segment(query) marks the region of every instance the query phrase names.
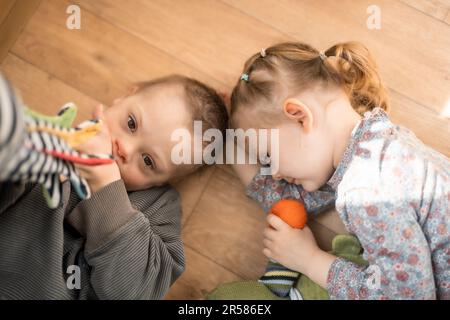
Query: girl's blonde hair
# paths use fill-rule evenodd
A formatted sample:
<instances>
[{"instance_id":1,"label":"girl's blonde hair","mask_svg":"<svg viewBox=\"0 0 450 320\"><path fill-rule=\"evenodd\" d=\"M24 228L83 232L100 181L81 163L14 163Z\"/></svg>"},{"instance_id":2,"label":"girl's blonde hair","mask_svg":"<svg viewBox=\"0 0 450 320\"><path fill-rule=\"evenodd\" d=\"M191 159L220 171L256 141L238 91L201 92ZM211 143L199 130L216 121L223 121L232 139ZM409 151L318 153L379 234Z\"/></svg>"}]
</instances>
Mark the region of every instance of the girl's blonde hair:
<instances>
[{"instance_id":1,"label":"girl's blonde hair","mask_svg":"<svg viewBox=\"0 0 450 320\"><path fill-rule=\"evenodd\" d=\"M347 94L354 109L361 114L376 107L388 110L389 105L387 92L380 79L375 62L368 50L365 46L357 42L349 42L337 44L322 52L306 44L297 42L288 42L279 44L263 50L249 58L245 64L243 74L233 90L231 97L231 115L235 114L240 108L251 109L258 106L259 115L264 115L269 119L274 119L279 111L278 107L288 97L318 85L335 86L342 88Z\"/></svg>"}]
</instances>

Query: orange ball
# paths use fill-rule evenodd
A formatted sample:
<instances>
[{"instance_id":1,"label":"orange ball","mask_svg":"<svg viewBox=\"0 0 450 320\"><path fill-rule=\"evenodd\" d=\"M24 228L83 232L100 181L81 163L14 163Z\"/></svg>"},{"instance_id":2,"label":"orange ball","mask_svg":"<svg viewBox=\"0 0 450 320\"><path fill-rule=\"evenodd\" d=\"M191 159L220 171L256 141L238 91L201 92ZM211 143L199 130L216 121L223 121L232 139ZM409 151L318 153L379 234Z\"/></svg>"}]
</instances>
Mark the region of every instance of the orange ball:
<instances>
[{"instance_id":1,"label":"orange ball","mask_svg":"<svg viewBox=\"0 0 450 320\"><path fill-rule=\"evenodd\" d=\"M273 205L269 212L279 217L293 228L302 229L305 225L307 221L307 215L306 210L303 204L297 200L291 199L282 199Z\"/></svg>"}]
</instances>

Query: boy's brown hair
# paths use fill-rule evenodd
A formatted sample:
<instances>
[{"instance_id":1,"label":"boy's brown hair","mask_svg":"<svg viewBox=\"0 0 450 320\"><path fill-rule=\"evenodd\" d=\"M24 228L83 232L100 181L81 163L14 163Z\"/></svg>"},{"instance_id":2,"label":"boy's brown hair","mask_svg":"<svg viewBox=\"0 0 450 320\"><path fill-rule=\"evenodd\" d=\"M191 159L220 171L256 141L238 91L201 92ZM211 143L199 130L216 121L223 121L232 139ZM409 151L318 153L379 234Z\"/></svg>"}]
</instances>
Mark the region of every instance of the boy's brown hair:
<instances>
[{"instance_id":1,"label":"boy's brown hair","mask_svg":"<svg viewBox=\"0 0 450 320\"><path fill-rule=\"evenodd\" d=\"M185 101L191 112L191 121L202 121L202 131L204 132L209 129L214 128L220 130L224 138L228 123L228 113L224 101L217 91L209 86L195 79L185 76L176 74L155 79L150 81L137 83L137 93L141 92L158 85L180 85L183 89ZM203 148L210 142L207 141L203 141Z\"/></svg>"}]
</instances>

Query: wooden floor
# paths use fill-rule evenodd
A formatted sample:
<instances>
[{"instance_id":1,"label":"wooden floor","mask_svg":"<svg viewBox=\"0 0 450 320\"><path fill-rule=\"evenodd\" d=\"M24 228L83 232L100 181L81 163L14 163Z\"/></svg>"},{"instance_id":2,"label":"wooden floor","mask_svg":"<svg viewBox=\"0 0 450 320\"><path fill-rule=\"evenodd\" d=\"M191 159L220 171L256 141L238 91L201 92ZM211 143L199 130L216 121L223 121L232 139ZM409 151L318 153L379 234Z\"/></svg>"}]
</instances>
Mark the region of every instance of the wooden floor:
<instances>
[{"instance_id":1,"label":"wooden floor","mask_svg":"<svg viewBox=\"0 0 450 320\"><path fill-rule=\"evenodd\" d=\"M22 92L24 99L30 107L52 114L66 101L74 101L82 108L78 121L87 117L97 101L109 105L113 99L123 94L132 82L146 80L172 73L181 73L195 77L223 91L230 91L247 57L262 48L281 41L303 41L324 50L338 41L357 40L364 42L376 57L384 80L390 90L393 109L391 114L394 122L410 127L425 143L450 157L450 120L442 116L445 106L450 114L450 0L376 0L381 12L381 30L369 30L366 26L367 8L374 1L364 0L317 1L275 0L133 0L127 1L105 0L43 0L2 63L1 68ZM173 285L166 299L197 299L221 283L243 279L256 279L262 274L266 261L262 253L261 232L264 225L264 215L257 205L243 195L244 189L228 166L216 166L203 169L177 184L183 203L183 237L187 262L186 273ZM333 211L309 223L323 248L328 248L334 233L343 231L341 222ZM66 7L75 3L81 7L81 30L66 29Z\"/></svg>"}]
</instances>

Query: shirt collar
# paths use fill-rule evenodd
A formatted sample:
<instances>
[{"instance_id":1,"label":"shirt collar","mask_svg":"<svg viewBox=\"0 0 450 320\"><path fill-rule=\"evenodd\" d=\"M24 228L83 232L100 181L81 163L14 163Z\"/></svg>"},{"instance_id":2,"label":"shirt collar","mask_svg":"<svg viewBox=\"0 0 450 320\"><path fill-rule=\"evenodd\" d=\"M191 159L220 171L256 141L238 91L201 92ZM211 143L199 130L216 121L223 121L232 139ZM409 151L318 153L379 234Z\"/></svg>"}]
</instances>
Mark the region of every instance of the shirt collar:
<instances>
[{"instance_id":1,"label":"shirt collar","mask_svg":"<svg viewBox=\"0 0 450 320\"><path fill-rule=\"evenodd\" d=\"M330 179L327 184L333 188L336 191L343 178L343 177L349 166L354 155L357 146L364 138L364 134L369 131L374 123L380 121L388 119L386 112L382 108L377 107L370 111L365 112L363 117L359 123L355 127L352 131L352 134L342 157L334 173Z\"/></svg>"}]
</instances>

